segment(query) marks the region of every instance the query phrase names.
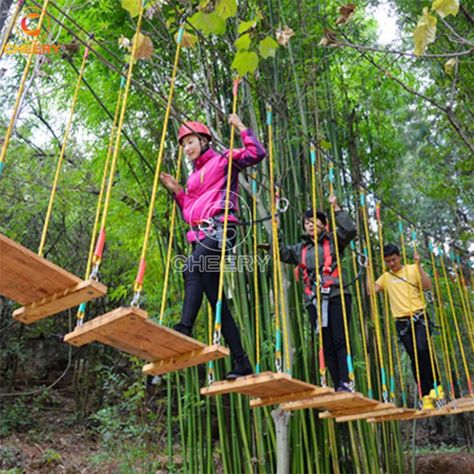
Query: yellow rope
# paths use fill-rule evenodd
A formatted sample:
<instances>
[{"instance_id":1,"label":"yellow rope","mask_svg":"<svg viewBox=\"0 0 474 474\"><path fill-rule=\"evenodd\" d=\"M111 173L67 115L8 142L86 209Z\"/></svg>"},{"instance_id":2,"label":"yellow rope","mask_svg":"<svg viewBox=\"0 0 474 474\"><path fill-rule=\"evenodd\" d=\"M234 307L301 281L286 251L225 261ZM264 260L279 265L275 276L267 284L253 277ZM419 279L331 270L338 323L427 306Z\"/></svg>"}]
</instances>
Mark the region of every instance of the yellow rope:
<instances>
[{"instance_id":1,"label":"yellow rope","mask_svg":"<svg viewBox=\"0 0 474 474\"><path fill-rule=\"evenodd\" d=\"M368 352L367 342L363 309L362 301L360 284L359 279L355 279L355 283L357 306L361 330L362 342L363 346L364 358L366 367L367 383L369 398L373 398L373 390L371 374L370 365L370 360ZM352 255L352 263L354 275L357 275L358 271L355 251L355 247L351 241Z\"/></svg>"},{"instance_id":2,"label":"yellow rope","mask_svg":"<svg viewBox=\"0 0 474 474\"><path fill-rule=\"evenodd\" d=\"M462 268L460 268L459 275L457 270L459 265L459 264L455 262L455 258L454 253L451 257L453 264L453 270L458 290L460 297L462 307L467 331L468 339L470 343L471 348L474 354L474 347L473 334L472 327L470 323L470 308L465 298L465 297L460 275L462 275Z\"/></svg>"},{"instance_id":3,"label":"yellow rope","mask_svg":"<svg viewBox=\"0 0 474 474\"><path fill-rule=\"evenodd\" d=\"M220 264L220 272L218 290L218 296L216 306L216 315L214 327L214 344L220 344L222 309L222 300L225 271L225 256L227 245L227 235L229 208L229 204L232 172L235 135L235 127L232 123L230 131L230 139L228 159L227 178L224 212L224 220ZM232 113L235 114L237 110L238 88L239 78L234 79Z\"/></svg>"},{"instance_id":4,"label":"yellow rope","mask_svg":"<svg viewBox=\"0 0 474 474\"><path fill-rule=\"evenodd\" d=\"M169 118L171 109L176 79L180 53L182 44L182 39L184 32L184 27L181 25L178 32L177 39L177 45L171 78L170 88L168 96L161 137L160 145L155 169L155 173L151 196L149 205L147 221L138 272L134 286L135 295L134 300L134 304L138 304L140 293L142 289L145 269L145 262L151 229L158 186L160 173L164 152L166 138Z\"/></svg>"},{"instance_id":5,"label":"yellow rope","mask_svg":"<svg viewBox=\"0 0 474 474\"><path fill-rule=\"evenodd\" d=\"M427 312L425 314L425 323L426 335L428 343L428 348L433 378L434 384L433 388L435 389L436 395L438 395L438 383L436 371L436 367L438 363L435 356L434 349L434 341L432 340L429 327L428 316ZM423 305L426 312L427 310L427 306L421 279L421 274L419 269L417 265L417 281L418 287ZM416 239L416 235L415 231L412 232L413 242L413 249L414 253L417 253Z\"/></svg>"},{"instance_id":6,"label":"yellow rope","mask_svg":"<svg viewBox=\"0 0 474 474\"><path fill-rule=\"evenodd\" d=\"M256 374L260 373L260 306L259 296L258 275L259 269L257 264L258 262L257 244L258 239L257 230L257 183L255 175L252 179L252 213L254 222L253 225L253 253L254 257L253 276L254 284L255 306L255 317L256 359Z\"/></svg>"},{"instance_id":7,"label":"yellow rope","mask_svg":"<svg viewBox=\"0 0 474 474\"><path fill-rule=\"evenodd\" d=\"M472 396L473 393L470 375L467 360L462 342L460 331L455 308L447 274L445 265L444 260L442 255L440 255L440 259L443 277L445 281L448 297L449 302L455 326L456 336L461 354L464 369L467 381L469 392Z\"/></svg>"},{"instance_id":8,"label":"yellow rope","mask_svg":"<svg viewBox=\"0 0 474 474\"><path fill-rule=\"evenodd\" d=\"M392 336L391 333L391 321L392 317L389 309L387 292L385 290L382 297L385 316L384 320L388 343L389 378L389 388L390 398L392 402L395 400L395 373L393 361ZM381 214L380 202L376 202L376 218L378 226L379 250L381 268L384 269L384 260L383 249L384 245L383 234L383 225L380 212ZM405 398L404 393L405 394L403 377L400 362L399 365L400 369L399 374L403 397ZM399 354L397 351L397 359L399 359Z\"/></svg>"},{"instance_id":9,"label":"yellow rope","mask_svg":"<svg viewBox=\"0 0 474 474\"><path fill-rule=\"evenodd\" d=\"M168 289L169 275L170 271L174 237L174 232L176 217L176 212L177 204L175 200L173 200L172 212L171 214L170 231L167 251L167 255L165 269L164 284L163 288L159 319L160 324L164 323L163 322L164 314L165 310L167 293ZM181 169L181 165L183 152L183 147L179 146L176 175L175 179L179 182Z\"/></svg>"},{"instance_id":10,"label":"yellow rope","mask_svg":"<svg viewBox=\"0 0 474 474\"><path fill-rule=\"evenodd\" d=\"M281 264L276 213L276 203L274 173L273 158L274 158L273 147L273 136L272 113L271 107L267 104L268 153L269 159L269 170L270 192L271 207L272 219L271 218L272 232L273 258L274 263L273 267L274 287L276 338L276 348L275 353L277 370L281 371L281 351L280 316L283 329L282 334L285 347L285 352L284 350L286 369L291 373L291 367L289 343L289 338L287 328L287 317ZM280 307L281 312L277 312Z\"/></svg>"},{"instance_id":11,"label":"yellow rope","mask_svg":"<svg viewBox=\"0 0 474 474\"><path fill-rule=\"evenodd\" d=\"M86 46L81 65L70 109L70 111L64 134L61 148L57 163L55 174L44 224L39 249L38 254L43 257L45 243L54 202L63 161L68 141L70 131L80 88L82 83L82 79L90 47Z\"/></svg>"},{"instance_id":12,"label":"yellow rope","mask_svg":"<svg viewBox=\"0 0 474 474\"><path fill-rule=\"evenodd\" d=\"M17 93L15 103L9 125L6 131L2 148L0 155L0 176L3 169L10 140L18 113L25 85L34 55L33 53L30 53L26 63ZM38 23L38 29L41 28L48 4L49 4L49 0L45 0L43 5L41 14Z\"/></svg>"},{"instance_id":13,"label":"yellow rope","mask_svg":"<svg viewBox=\"0 0 474 474\"><path fill-rule=\"evenodd\" d=\"M373 260L372 258L371 243L365 199L365 194L362 189L360 192L360 204L362 211L367 253L368 265L368 273L370 289L370 296L371 306L375 328L376 343L380 366L383 397L383 402L388 402L388 391L382 346L382 342L380 323L377 303L375 291L375 282L373 268L372 264Z\"/></svg>"},{"instance_id":14,"label":"yellow rope","mask_svg":"<svg viewBox=\"0 0 474 474\"><path fill-rule=\"evenodd\" d=\"M319 368L321 384L323 387L327 386L326 367L324 353L323 331L322 324L321 284L319 272L319 256L318 237L316 229L317 205L317 199L316 184L317 174L316 169L319 153L319 148L316 148L312 142L310 146L311 172L311 193L314 227L314 241L316 292L316 307L318 322L319 332L318 336L319 340Z\"/></svg>"},{"instance_id":15,"label":"yellow rope","mask_svg":"<svg viewBox=\"0 0 474 474\"><path fill-rule=\"evenodd\" d=\"M349 378L354 385L355 377L352 360L351 348L349 336L349 330L346 305L344 292L343 275L343 269L341 263L338 240L337 233L337 228L334 208L331 204L330 208L332 231L333 229L333 241L335 250L336 260L339 276L339 287L343 318L344 332L346 341L347 359ZM334 189L333 185L334 181L334 169L332 161L329 166L329 189L330 195L334 195Z\"/></svg>"},{"instance_id":16,"label":"yellow rope","mask_svg":"<svg viewBox=\"0 0 474 474\"><path fill-rule=\"evenodd\" d=\"M410 324L412 336L413 350L414 350L415 368L419 400L421 401L423 397L421 387L421 380L420 376L418 354L416 338L416 334L415 323L413 317L413 313L411 310L410 301L409 304L409 312ZM403 232L403 225L401 221L399 221L399 225L400 241L402 250L402 254L403 262L405 273L405 279L408 283L408 277L407 260L405 242Z\"/></svg>"},{"instance_id":17,"label":"yellow rope","mask_svg":"<svg viewBox=\"0 0 474 474\"><path fill-rule=\"evenodd\" d=\"M19 13L24 3L24 0L23 0L18 1L18 2L12 17L12 20L8 27L0 48L0 60L3 56L5 47L6 46L16 22Z\"/></svg>"},{"instance_id":18,"label":"yellow rope","mask_svg":"<svg viewBox=\"0 0 474 474\"><path fill-rule=\"evenodd\" d=\"M452 373L447 340L447 329L445 319L444 309L441 294L439 279L439 275L436 266L433 248L430 246L430 256L435 284L436 298L438 305L437 315L441 325L441 337L443 352L442 350L447 375L450 385L449 391L452 399L455 399L454 385L452 377ZM434 305L435 309L436 312L436 305Z\"/></svg>"},{"instance_id":19,"label":"yellow rope","mask_svg":"<svg viewBox=\"0 0 474 474\"><path fill-rule=\"evenodd\" d=\"M96 212L90 244L88 256L88 260L85 275L85 280L89 277L92 265L96 237L102 208L102 203L105 191L110 160L112 156L114 138L117 127L117 122L119 113L122 94L122 89L119 89L118 97L114 114L113 122L109 138L109 142L106 159L104 164L101 183Z\"/></svg>"}]
</instances>

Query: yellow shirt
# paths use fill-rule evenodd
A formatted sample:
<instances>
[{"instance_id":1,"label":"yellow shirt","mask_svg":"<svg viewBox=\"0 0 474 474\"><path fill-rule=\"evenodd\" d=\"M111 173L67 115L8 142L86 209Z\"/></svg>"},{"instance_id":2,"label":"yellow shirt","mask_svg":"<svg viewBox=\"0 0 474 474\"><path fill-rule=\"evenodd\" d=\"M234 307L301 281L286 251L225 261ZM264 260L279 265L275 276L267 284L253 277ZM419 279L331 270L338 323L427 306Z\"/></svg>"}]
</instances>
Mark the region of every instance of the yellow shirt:
<instances>
[{"instance_id":1,"label":"yellow shirt","mask_svg":"<svg viewBox=\"0 0 474 474\"><path fill-rule=\"evenodd\" d=\"M420 292L419 285L419 271L416 264L412 264L403 267L395 273L384 272L376 282L383 290L388 292L389 301L392 313L395 318L406 317L425 308Z\"/></svg>"}]
</instances>

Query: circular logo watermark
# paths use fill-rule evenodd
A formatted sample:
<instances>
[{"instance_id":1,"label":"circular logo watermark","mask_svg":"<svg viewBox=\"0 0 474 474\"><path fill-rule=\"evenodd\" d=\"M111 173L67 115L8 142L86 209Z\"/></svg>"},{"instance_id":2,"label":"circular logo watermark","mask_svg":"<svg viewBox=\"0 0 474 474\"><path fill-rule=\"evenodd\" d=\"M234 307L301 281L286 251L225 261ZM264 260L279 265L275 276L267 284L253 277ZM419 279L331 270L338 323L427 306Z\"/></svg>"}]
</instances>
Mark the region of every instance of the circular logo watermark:
<instances>
[{"instance_id":1,"label":"circular logo watermark","mask_svg":"<svg viewBox=\"0 0 474 474\"><path fill-rule=\"evenodd\" d=\"M197 198L189 210L186 210L187 221L197 223L192 226L197 238L201 237L201 232L213 242L213 246L206 245L206 241L201 239L201 244L205 247L211 250L216 250L214 242L222 242L223 238L224 224L223 220L224 216L226 192L219 189L207 191ZM228 204L229 216L226 237L228 242L227 247L228 250L231 242L233 243L232 247L237 247L243 243L251 231L251 225L246 228L240 227L246 231L238 233L237 226L231 224L233 220L232 215L236 217L245 209L248 211L248 215L252 215L251 210L244 198L239 194L231 191ZM216 247L220 248L220 244Z\"/></svg>"},{"instance_id":2,"label":"circular logo watermark","mask_svg":"<svg viewBox=\"0 0 474 474\"><path fill-rule=\"evenodd\" d=\"M17 30L19 34L25 38L32 40L38 39L41 33L46 33L49 31L50 23L50 18L44 15L41 27L39 27L39 24L42 11L41 8L35 7L28 7L23 10L21 15L19 18L17 25Z\"/></svg>"}]
</instances>

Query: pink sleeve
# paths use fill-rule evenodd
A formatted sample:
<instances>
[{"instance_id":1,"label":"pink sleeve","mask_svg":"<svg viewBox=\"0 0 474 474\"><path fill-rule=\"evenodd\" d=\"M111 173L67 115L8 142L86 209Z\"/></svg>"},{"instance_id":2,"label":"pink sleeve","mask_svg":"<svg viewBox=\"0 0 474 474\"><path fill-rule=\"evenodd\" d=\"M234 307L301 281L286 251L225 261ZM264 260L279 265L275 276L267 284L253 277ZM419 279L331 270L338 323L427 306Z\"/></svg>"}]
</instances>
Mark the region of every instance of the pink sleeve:
<instances>
[{"instance_id":1,"label":"pink sleeve","mask_svg":"<svg viewBox=\"0 0 474 474\"><path fill-rule=\"evenodd\" d=\"M178 193L174 195L174 198L181 209L183 208L186 194L185 194L184 190L180 189L182 190Z\"/></svg>"},{"instance_id":2,"label":"pink sleeve","mask_svg":"<svg viewBox=\"0 0 474 474\"><path fill-rule=\"evenodd\" d=\"M238 167L243 168L257 164L266 156L266 150L260 141L255 137L254 132L250 129L246 129L240 133L244 146L244 148L233 150L233 161Z\"/></svg>"}]
</instances>

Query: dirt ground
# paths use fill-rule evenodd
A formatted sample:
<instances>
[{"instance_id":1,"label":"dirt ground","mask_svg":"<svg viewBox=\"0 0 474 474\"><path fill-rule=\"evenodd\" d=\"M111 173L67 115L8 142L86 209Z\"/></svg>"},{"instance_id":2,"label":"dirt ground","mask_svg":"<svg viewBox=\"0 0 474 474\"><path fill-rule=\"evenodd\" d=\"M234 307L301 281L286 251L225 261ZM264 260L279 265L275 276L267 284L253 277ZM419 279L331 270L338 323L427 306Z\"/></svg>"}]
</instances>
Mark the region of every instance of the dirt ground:
<instances>
[{"instance_id":1,"label":"dirt ground","mask_svg":"<svg viewBox=\"0 0 474 474\"><path fill-rule=\"evenodd\" d=\"M416 464L416 474L474 474L474 453L434 453L436 454L421 455L417 457Z\"/></svg>"}]
</instances>

